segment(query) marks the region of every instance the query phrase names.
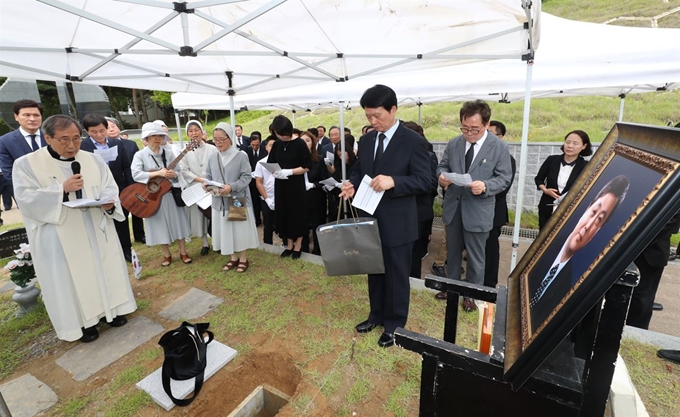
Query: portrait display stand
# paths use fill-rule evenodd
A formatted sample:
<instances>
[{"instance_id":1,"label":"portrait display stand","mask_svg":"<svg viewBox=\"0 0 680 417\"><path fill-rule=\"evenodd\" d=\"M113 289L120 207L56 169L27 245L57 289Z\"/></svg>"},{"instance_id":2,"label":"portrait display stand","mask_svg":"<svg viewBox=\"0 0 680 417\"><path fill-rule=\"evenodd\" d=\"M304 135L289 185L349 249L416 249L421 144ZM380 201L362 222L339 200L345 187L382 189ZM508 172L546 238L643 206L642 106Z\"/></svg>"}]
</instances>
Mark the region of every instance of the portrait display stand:
<instances>
[{"instance_id":1,"label":"portrait display stand","mask_svg":"<svg viewBox=\"0 0 680 417\"><path fill-rule=\"evenodd\" d=\"M397 345L423 356L420 395L420 416L438 416L449 415L472 416L545 415L556 416L600 416L604 414L631 295L640 277L633 264L621 275L617 281L585 316L571 333L567 336L518 390L504 379L508 288L501 286L495 289L430 275L425 278L426 287L448 292L443 341L400 328L395 333ZM488 355L455 345L459 298L462 296L497 304L491 349Z\"/></svg>"}]
</instances>

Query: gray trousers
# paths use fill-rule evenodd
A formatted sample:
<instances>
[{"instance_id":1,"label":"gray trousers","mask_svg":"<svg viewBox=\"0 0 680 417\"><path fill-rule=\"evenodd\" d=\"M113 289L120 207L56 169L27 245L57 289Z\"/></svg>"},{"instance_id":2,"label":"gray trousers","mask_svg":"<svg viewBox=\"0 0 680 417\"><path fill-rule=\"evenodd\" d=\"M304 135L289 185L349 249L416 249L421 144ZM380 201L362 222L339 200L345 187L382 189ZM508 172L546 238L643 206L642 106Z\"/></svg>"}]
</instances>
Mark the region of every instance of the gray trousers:
<instances>
[{"instance_id":1,"label":"gray trousers","mask_svg":"<svg viewBox=\"0 0 680 417\"><path fill-rule=\"evenodd\" d=\"M485 269L485 247L489 232L471 232L464 230L462 219L461 208L459 203L451 223L446 226L448 273L448 278L452 279L461 280L462 254L463 250L467 251L466 282L483 285Z\"/></svg>"}]
</instances>

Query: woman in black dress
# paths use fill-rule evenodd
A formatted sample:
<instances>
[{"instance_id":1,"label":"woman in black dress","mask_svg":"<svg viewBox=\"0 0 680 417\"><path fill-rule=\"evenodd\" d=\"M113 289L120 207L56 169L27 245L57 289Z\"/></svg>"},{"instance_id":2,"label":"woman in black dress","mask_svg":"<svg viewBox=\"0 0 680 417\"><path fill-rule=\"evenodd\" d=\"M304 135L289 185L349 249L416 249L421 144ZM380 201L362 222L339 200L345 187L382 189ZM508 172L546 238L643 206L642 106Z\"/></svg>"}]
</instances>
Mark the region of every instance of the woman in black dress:
<instances>
[{"instance_id":1,"label":"woman in black dress","mask_svg":"<svg viewBox=\"0 0 680 417\"><path fill-rule=\"evenodd\" d=\"M317 148L318 138L310 131L301 132L300 138L306 143L311 155L311 167L307 174L307 191L310 226L312 230L314 246L312 254L319 255L321 254L317 237L316 228L326 222L327 199L326 194L320 181L328 179L330 175L323 159L317 154Z\"/></svg>"},{"instance_id":2,"label":"woman in black dress","mask_svg":"<svg viewBox=\"0 0 680 417\"><path fill-rule=\"evenodd\" d=\"M278 139L274 144L268 158L268 163L278 163L282 169L273 173L275 179L276 222L279 235L286 240L286 249L281 253L281 257L290 257L294 259L300 259L302 239L309 230L309 218L305 180L305 174L311 166L311 155L304 141L298 138L292 139L293 127L291 121L284 116L280 115L275 117L272 123L272 128Z\"/></svg>"},{"instance_id":3,"label":"woman in black dress","mask_svg":"<svg viewBox=\"0 0 680 417\"><path fill-rule=\"evenodd\" d=\"M346 135L345 138L345 158L344 156L346 167L346 179L348 178L355 163L357 158L354 149L355 138L351 135ZM342 182L342 167L343 159L342 155L341 144L339 143L335 145L334 151L335 155L333 165L328 167L328 170L336 181ZM338 210L340 201L339 195L340 193L340 188L335 188L329 192L328 221L337 221ZM347 213L340 218L348 218Z\"/></svg>"},{"instance_id":4,"label":"woman in black dress","mask_svg":"<svg viewBox=\"0 0 680 417\"><path fill-rule=\"evenodd\" d=\"M561 148L563 155L552 155L547 158L540 168L535 178L536 187L543 192L538 206L539 222L539 229L543 228L552 214L555 200L562 195L569 191L572 185L587 163L583 157L592 155L591 143L588 134L581 130L575 130L565 135L565 142Z\"/></svg>"}]
</instances>

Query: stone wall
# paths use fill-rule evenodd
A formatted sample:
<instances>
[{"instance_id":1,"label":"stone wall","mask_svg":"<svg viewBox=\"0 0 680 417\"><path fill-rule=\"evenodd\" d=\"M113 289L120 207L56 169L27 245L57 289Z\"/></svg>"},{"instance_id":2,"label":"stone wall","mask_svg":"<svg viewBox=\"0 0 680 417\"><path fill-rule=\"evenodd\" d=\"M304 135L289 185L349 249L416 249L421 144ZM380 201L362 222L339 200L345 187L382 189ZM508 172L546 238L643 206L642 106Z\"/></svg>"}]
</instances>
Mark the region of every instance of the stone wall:
<instances>
[{"instance_id":1,"label":"stone wall","mask_svg":"<svg viewBox=\"0 0 680 417\"><path fill-rule=\"evenodd\" d=\"M549 155L560 154L561 150L562 142L535 142L528 145L526 173L524 186L523 203L524 211L537 213L537 208L541 193L535 186L534 179L541 165ZM511 189L508 195L508 204L510 209L513 210L515 206L518 189L519 167L519 163L521 147L521 143L508 143L510 152L517 162L517 172ZM441 158L447 143L443 142L432 142L435 151L439 160ZM600 144L593 144L593 151L595 151Z\"/></svg>"}]
</instances>

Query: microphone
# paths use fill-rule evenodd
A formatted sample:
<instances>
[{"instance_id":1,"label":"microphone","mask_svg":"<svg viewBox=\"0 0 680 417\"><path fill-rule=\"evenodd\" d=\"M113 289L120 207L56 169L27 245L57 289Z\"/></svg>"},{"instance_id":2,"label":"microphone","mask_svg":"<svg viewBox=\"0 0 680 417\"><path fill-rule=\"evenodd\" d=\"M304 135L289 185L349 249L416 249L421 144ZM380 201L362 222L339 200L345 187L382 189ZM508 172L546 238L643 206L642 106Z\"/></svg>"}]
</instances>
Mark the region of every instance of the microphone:
<instances>
[{"instance_id":1,"label":"microphone","mask_svg":"<svg viewBox=\"0 0 680 417\"><path fill-rule=\"evenodd\" d=\"M75 161L73 161L71 165L72 171L74 175L80 174L81 170L81 166L79 162ZM77 200L78 199L82 199L82 190L78 190L76 191L75 191Z\"/></svg>"}]
</instances>

